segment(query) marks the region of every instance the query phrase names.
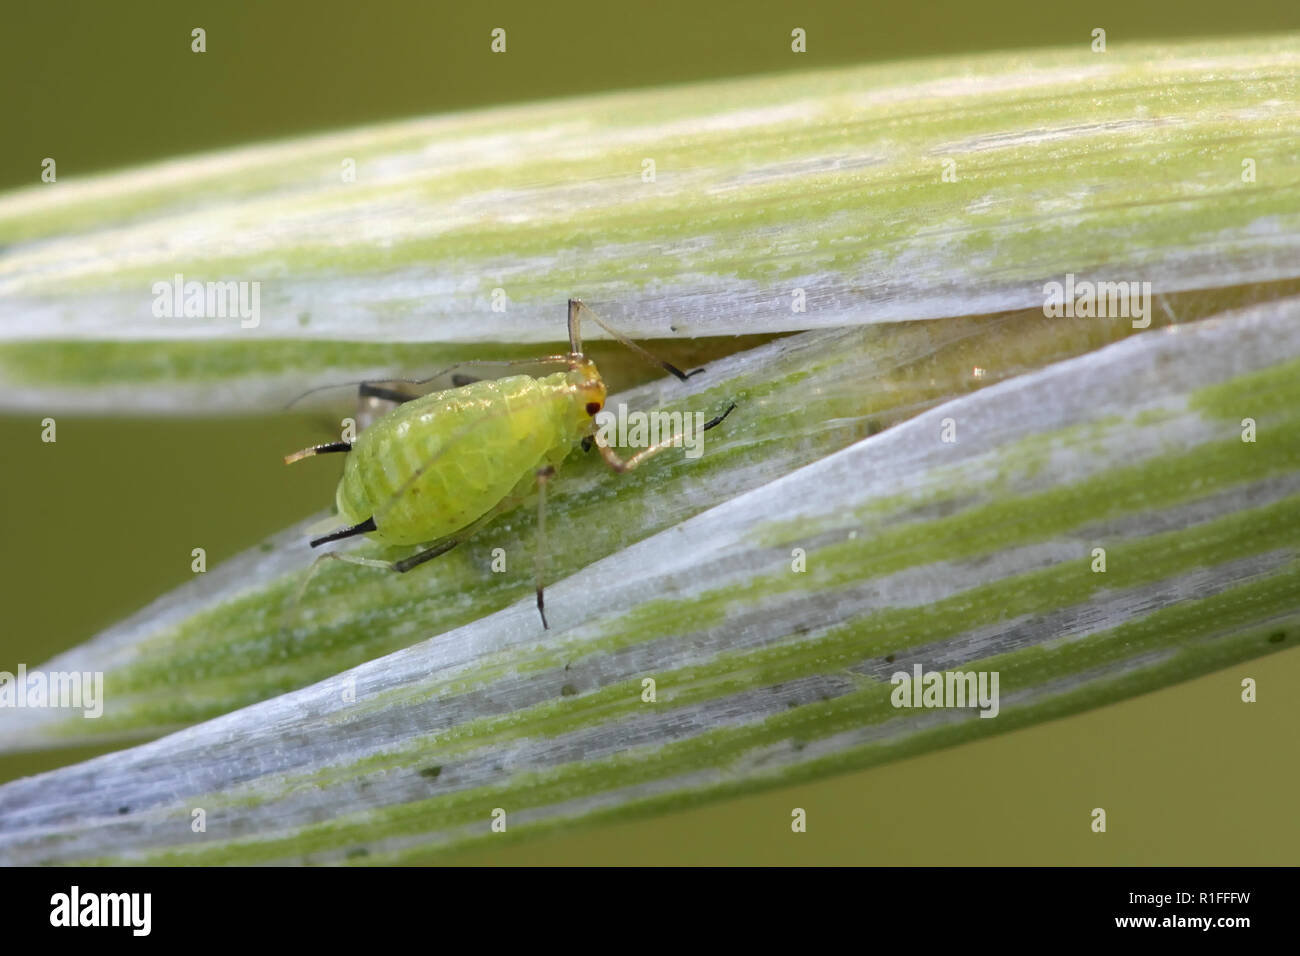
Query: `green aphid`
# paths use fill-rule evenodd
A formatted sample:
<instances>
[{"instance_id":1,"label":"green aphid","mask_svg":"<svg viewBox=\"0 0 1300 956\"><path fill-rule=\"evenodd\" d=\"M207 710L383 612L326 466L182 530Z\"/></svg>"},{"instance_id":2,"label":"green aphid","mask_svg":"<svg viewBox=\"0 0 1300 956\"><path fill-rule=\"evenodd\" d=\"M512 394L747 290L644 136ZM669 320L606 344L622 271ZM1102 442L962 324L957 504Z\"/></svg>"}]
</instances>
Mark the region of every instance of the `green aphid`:
<instances>
[{"instance_id":1,"label":"green aphid","mask_svg":"<svg viewBox=\"0 0 1300 956\"><path fill-rule=\"evenodd\" d=\"M606 400L606 387L594 362L582 354L580 324L584 315L630 349L684 381L688 375L658 359L608 326L576 299L569 301L569 352L504 364L555 364L565 369L541 378L522 374L494 380L464 379L460 386L418 397L381 383L361 383L360 395L399 402L397 407L364 430L354 443L336 442L314 446L284 457L286 464L325 452L349 453L335 497L339 516L348 526L310 541L312 546L363 534L387 546L426 545L421 551L399 561L385 561L332 552L322 558L405 572L456 547L497 516L517 506L538 489L537 607L546 628L543 585L546 485L575 446L596 447L614 472L630 471L654 455L683 442L680 432L623 460L602 438L595 421ZM702 426L706 430L720 424L735 404ZM500 363L469 361L454 367Z\"/></svg>"}]
</instances>

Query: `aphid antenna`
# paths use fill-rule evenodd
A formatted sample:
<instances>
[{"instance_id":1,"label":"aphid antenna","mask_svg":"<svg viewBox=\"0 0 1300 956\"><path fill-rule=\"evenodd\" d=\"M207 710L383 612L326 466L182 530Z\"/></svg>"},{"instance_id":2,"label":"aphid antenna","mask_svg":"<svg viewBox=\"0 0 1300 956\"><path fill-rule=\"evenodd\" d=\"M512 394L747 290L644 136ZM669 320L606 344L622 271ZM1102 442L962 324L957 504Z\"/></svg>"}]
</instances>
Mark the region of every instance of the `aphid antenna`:
<instances>
[{"instance_id":1,"label":"aphid antenna","mask_svg":"<svg viewBox=\"0 0 1300 956\"><path fill-rule=\"evenodd\" d=\"M682 381L686 381L689 377L704 370L698 369L686 374L672 364L658 357L609 325L579 299L569 299L568 327L571 351L575 357L582 357L582 343L580 327L583 318L589 318L614 339L651 364L660 368Z\"/></svg>"}]
</instances>

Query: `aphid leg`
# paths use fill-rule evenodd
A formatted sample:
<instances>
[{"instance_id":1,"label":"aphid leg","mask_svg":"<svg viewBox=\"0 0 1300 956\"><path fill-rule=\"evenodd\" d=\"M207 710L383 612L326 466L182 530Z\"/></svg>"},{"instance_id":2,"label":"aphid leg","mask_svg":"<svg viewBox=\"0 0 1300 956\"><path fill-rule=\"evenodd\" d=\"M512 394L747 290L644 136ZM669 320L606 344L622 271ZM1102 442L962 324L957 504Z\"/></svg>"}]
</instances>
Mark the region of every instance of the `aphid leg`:
<instances>
[{"instance_id":1,"label":"aphid leg","mask_svg":"<svg viewBox=\"0 0 1300 956\"><path fill-rule=\"evenodd\" d=\"M418 396L408 394L397 389L387 387L379 383L361 382L358 387L358 399L364 399L371 398L401 404L412 400Z\"/></svg>"},{"instance_id":2,"label":"aphid leg","mask_svg":"<svg viewBox=\"0 0 1300 956\"><path fill-rule=\"evenodd\" d=\"M548 482L555 474L555 467L548 465L536 471L539 496L538 503L537 542L537 551L535 562L536 600L544 630L549 628L546 618L544 604L544 589L546 546L546 495Z\"/></svg>"},{"instance_id":3,"label":"aphid leg","mask_svg":"<svg viewBox=\"0 0 1300 956\"><path fill-rule=\"evenodd\" d=\"M720 424L736 407L736 403L732 402L724 412L716 416L704 424L701 428L702 432L707 431Z\"/></svg>"},{"instance_id":4,"label":"aphid leg","mask_svg":"<svg viewBox=\"0 0 1300 956\"><path fill-rule=\"evenodd\" d=\"M584 317L589 319L622 344L653 365L657 366L683 381L704 370L698 369L686 374L672 364L660 359L607 324L579 299L569 299L568 327L571 349L574 354L580 355L582 347L580 325Z\"/></svg>"},{"instance_id":5,"label":"aphid leg","mask_svg":"<svg viewBox=\"0 0 1300 956\"><path fill-rule=\"evenodd\" d=\"M503 511L507 509L504 501L503 503L460 530L448 536L433 542L425 549L412 555L394 562L390 565L391 569L400 573L404 573L451 550L471 537Z\"/></svg>"},{"instance_id":6,"label":"aphid leg","mask_svg":"<svg viewBox=\"0 0 1300 956\"><path fill-rule=\"evenodd\" d=\"M597 432L594 437L594 441L607 465L616 472L623 473L634 469L646 460L667 449L681 444L685 437L685 432L680 432L657 444L644 449L627 459L622 459L611 446L604 443ZM706 431L720 424L736 406L733 401L725 411L704 424L701 430Z\"/></svg>"},{"instance_id":7,"label":"aphid leg","mask_svg":"<svg viewBox=\"0 0 1300 956\"><path fill-rule=\"evenodd\" d=\"M300 450L284 457L284 464L290 464L314 455L337 452L346 452L351 450L352 445L347 442L340 441L322 444Z\"/></svg>"},{"instance_id":8,"label":"aphid leg","mask_svg":"<svg viewBox=\"0 0 1300 956\"><path fill-rule=\"evenodd\" d=\"M281 617L281 631L288 630L288 616L295 615L309 584L322 564L330 560L337 560L359 565L392 570L391 562L365 558L334 552L329 552L318 556L309 568L307 573L298 588L291 604Z\"/></svg>"},{"instance_id":9,"label":"aphid leg","mask_svg":"<svg viewBox=\"0 0 1300 956\"><path fill-rule=\"evenodd\" d=\"M467 538L470 534L466 534L446 539L426 549L408 557L392 563L391 569L400 573L404 573L451 550Z\"/></svg>"},{"instance_id":10,"label":"aphid leg","mask_svg":"<svg viewBox=\"0 0 1300 956\"><path fill-rule=\"evenodd\" d=\"M310 582L323 562L332 560L399 573L404 573L432 559L448 552L468 538L485 522L486 518L475 523L458 533L433 543L430 547L406 558L395 561L367 558L339 552L330 552L320 555L310 567L294 598L291 610L296 611ZM375 530L372 518L355 526L312 542L313 546L327 541Z\"/></svg>"},{"instance_id":11,"label":"aphid leg","mask_svg":"<svg viewBox=\"0 0 1300 956\"><path fill-rule=\"evenodd\" d=\"M372 397L402 403L422 396L388 386L401 385L421 386L429 384L461 367L470 366L486 366L567 365L571 364L571 355L565 354L523 359L499 360L479 359L463 360L440 370L429 377L418 379L394 379L358 382L354 381L323 385L309 389L299 394L285 405L287 410L308 396L325 390L358 385L360 398ZM461 376L467 380L471 376Z\"/></svg>"},{"instance_id":12,"label":"aphid leg","mask_svg":"<svg viewBox=\"0 0 1300 956\"><path fill-rule=\"evenodd\" d=\"M571 353L575 355L582 355L581 320L581 311L591 312L579 299L570 299L568 303L568 331Z\"/></svg>"}]
</instances>

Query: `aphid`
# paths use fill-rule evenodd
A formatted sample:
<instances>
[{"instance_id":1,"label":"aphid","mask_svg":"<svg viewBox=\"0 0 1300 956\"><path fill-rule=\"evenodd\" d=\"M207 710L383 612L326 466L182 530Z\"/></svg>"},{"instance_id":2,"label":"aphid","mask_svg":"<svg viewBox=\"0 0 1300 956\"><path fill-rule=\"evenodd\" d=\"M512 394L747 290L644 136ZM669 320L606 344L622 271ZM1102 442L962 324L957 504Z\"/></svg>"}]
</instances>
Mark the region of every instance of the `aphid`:
<instances>
[{"instance_id":1,"label":"aphid","mask_svg":"<svg viewBox=\"0 0 1300 956\"><path fill-rule=\"evenodd\" d=\"M609 467L618 473L632 470L656 454L682 443L685 433L678 433L623 460L600 436L595 419L604 406L607 389L594 362L583 354L580 327L584 314L621 343L683 381L688 375L654 356L605 324L578 299L568 302L569 352L504 364L553 364L565 369L547 376L516 375L494 380L454 378L459 386L416 398L376 383L361 383L360 395L399 402L398 407L362 431L354 443L334 442L310 447L285 457L286 464L322 453L347 452L344 472L336 492L336 510L347 526L311 541L312 546L363 534L386 545L425 545L419 552L397 561L382 561L333 552L321 556L403 573L453 549L499 515L519 505L536 488L538 495L536 602L545 629L547 625L544 600L546 486L575 446L596 447ZM702 426L705 431L716 426L735 408L734 404ZM467 361L459 366L497 363Z\"/></svg>"}]
</instances>

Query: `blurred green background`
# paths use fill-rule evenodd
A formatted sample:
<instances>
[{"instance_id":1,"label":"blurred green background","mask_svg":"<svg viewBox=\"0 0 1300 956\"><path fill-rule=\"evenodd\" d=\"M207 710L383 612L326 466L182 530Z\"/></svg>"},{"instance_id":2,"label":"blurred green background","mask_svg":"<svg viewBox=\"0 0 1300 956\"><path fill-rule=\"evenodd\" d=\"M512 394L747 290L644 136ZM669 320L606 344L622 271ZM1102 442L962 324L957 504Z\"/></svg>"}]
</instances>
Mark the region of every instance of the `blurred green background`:
<instances>
[{"instance_id":1,"label":"blurred green background","mask_svg":"<svg viewBox=\"0 0 1300 956\"><path fill-rule=\"evenodd\" d=\"M418 114L607 89L944 53L1085 44L1094 26L1107 29L1108 43L1300 30L1300 5L1254 0L1233 3L1105 0L1063 5L1024 0L998 3L690 3L673 0L644 5L499 3L174 3L173 2L10 4L0 34L1 120L0 189L37 183L43 157L56 157L60 182L101 170L237 144ZM675 814L456 857L459 862L638 863L1294 863L1300 856L1292 799L1300 779L1291 738L1300 717L1300 649L1097 711L861 773ZM337 469L284 470L279 456L319 437L319 425L303 416L187 421L58 417L58 443L42 444L37 415L0 418L0 446L6 449L0 498L0 568L6 614L0 637L0 670L41 663L190 578L190 549L203 546L214 564L330 502ZM91 754L88 750L0 757L0 781L46 769ZM509 32L506 56L489 54L489 31L499 25ZM1110 813L1109 833L1091 834L1088 813L1098 805ZM1242 676L1260 681L1259 704L1239 703ZM790 808L809 810L809 833L789 832ZM808 54L789 52L790 29L808 30ZM190 53L190 29L206 28L208 53Z\"/></svg>"}]
</instances>

